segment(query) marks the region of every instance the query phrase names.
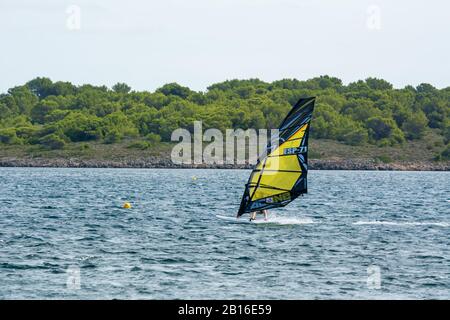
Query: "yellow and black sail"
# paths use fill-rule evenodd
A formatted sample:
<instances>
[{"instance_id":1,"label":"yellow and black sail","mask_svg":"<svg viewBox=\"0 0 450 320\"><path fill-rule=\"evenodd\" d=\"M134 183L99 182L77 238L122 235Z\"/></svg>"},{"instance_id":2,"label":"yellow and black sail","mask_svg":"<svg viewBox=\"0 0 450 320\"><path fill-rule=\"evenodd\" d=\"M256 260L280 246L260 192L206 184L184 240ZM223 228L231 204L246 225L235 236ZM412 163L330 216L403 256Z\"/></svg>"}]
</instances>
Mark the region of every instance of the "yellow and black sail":
<instances>
[{"instance_id":1,"label":"yellow and black sail","mask_svg":"<svg viewBox=\"0 0 450 320\"><path fill-rule=\"evenodd\" d=\"M279 135L275 143L269 143L267 149L266 156L259 160L251 174L245 189L237 216L254 211L284 206L289 203L300 195L307 192L307 174L308 168L307 164L308 140L311 118L314 107L315 97L300 99L288 114L282 123L279 128Z\"/></svg>"}]
</instances>

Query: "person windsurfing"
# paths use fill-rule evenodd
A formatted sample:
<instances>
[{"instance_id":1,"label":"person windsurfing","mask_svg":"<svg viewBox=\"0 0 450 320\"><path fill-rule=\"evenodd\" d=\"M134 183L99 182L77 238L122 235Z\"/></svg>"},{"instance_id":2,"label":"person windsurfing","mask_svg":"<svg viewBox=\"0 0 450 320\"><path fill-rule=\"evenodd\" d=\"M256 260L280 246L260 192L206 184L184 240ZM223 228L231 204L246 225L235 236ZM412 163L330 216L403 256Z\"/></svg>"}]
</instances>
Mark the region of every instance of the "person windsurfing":
<instances>
[{"instance_id":1,"label":"person windsurfing","mask_svg":"<svg viewBox=\"0 0 450 320\"><path fill-rule=\"evenodd\" d=\"M315 97L311 97L300 99L289 112L281 124L278 129L278 136L268 143L266 152L258 161L252 171L246 184L239 209L237 213L238 218L246 213L250 213L250 221L255 220L258 213L264 214L267 220L267 209L282 207L287 205L301 195L307 193L308 153L308 142L310 127L315 101Z\"/></svg>"},{"instance_id":2,"label":"person windsurfing","mask_svg":"<svg viewBox=\"0 0 450 320\"><path fill-rule=\"evenodd\" d=\"M249 221L257 220L256 219L256 215L259 214L263 214L264 216L264 220L267 221L268 217L268 210L265 209L261 210L255 211L251 213Z\"/></svg>"}]
</instances>

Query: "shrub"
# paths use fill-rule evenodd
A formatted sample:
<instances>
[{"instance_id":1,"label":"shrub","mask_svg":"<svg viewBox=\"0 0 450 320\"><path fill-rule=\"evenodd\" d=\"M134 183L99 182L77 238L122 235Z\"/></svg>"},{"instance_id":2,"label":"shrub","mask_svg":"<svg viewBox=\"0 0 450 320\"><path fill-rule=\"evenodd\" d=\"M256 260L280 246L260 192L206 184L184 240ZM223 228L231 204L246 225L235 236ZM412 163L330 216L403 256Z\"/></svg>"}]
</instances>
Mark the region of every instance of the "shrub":
<instances>
[{"instance_id":1,"label":"shrub","mask_svg":"<svg viewBox=\"0 0 450 320\"><path fill-rule=\"evenodd\" d=\"M0 132L0 143L9 144L16 144L20 143L20 139L18 138L16 134L16 130L13 128L8 128L4 129L1 129Z\"/></svg>"},{"instance_id":2,"label":"shrub","mask_svg":"<svg viewBox=\"0 0 450 320\"><path fill-rule=\"evenodd\" d=\"M126 148L138 149L143 150L147 149L152 145L149 142L145 141L137 141L132 143Z\"/></svg>"},{"instance_id":3,"label":"shrub","mask_svg":"<svg viewBox=\"0 0 450 320\"><path fill-rule=\"evenodd\" d=\"M380 155L375 158L375 159L384 163L388 163L392 162L392 160L389 156L385 155Z\"/></svg>"},{"instance_id":4,"label":"shrub","mask_svg":"<svg viewBox=\"0 0 450 320\"><path fill-rule=\"evenodd\" d=\"M44 100L32 108L31 113L31 117L34 122L41 123L41 124L45 122L47 114L48 115L54 111L58 109L58 104L54 101L48 100L50 101Z\"/></svg>"},{"instance_id":5,"label":"shrub","mask_svg":"<svg viewBox=\"0 0 450 320\"><path fill-rule=\"evenodd\" d=\"M112 130L106 134L104 141L104 143L109 144L115 143L121 141L123 138L123 134L117 130Z\"/></svg>"},{"instance_id":6,"label":"shrub","mask_svg":"<svg viewBox=\"0 0 450 320\"><path fill-rule=\"evenodd\" d=\"M402 143L404 140L404 135L402 131L398 127L395 121L392 119L387 118L371 117L366 121L366 127L368 128L369 136L373 141L377 141L377 144L383 146L388 145L392 145L396 143Z\"/></svg>"},{"instance_id":7,"label":"shrub","mask_svg":"<svg viewBox=\"0 0 450 320\"><path fill-rule=\"evenodd\" d=\"M146 140L152 144L155 144L160 142L162 137L157 134L153 133L149 133L149 134L145 136Z\"/></svg>"},{"instance_id":8,"label":"shrub","mask_svg":"<svg viewBox=\"0 0 450 320\"><path fill-rule=\"evenodd\" d=\"M448 146L440 153L442 161L443 160L450 160L450 145L446 145Z\"/></svg>"},{"instance_id":9,"label":"shrub","mask_svg":"<svg viewBox=\"0 0 450 320\"><path fill-rule=\"evenodd\" d=\"M368 138L368 135L367 130L361 129L356 129L355 131L349 132L343 135L341 140L350 145L361 145L367 142Z\"/></svg>"},{"instance_id":10,"label":"shrub","mask_svg":"<svg viewBox=\"0 0 450 320\"><path fill-rule=\"evenodd\" d=\"M101 120L98 117L77 112L71 112L62 120L56 123L63 129L64 134L73 142L79 142L83 141L96 140L102 137L100 129L99 130Z\"/></svg>"},{"instance_id":11,"label":"shrub","mask_svg":"<svg viewBox=\"0 0 450 320\"><path fill-rule=\"evenodd\" d=\"M402 126L403 131L404 131L407 138L410 139L418 139L422 138L426 130L428 122L427 118L423 112L419 112L421 113L417 113L413 114L406 119Z\"/></svg>"},{"instance_id":12,"label":"shrub","mask_svg":"<svg viewBox=\"0 0 450 320\"><path fill-rule=\"evenodd\" d=\"M373 117L372 117L368 119L366 124L369 130L369 133L371 137L375 140L380 140L385 138L389 138L392 132L394 127L393 120L385 118Z\"/></svg>"},{"instance_id":13,"label":"shrub","mask_svg":"<svg viewBox=\"0 0 450 320\"><path fill-rule=\"evenodd\" d=\"M42 146L52 150L57 149L62 149L64 148L66 143L65 142L61 137L56 134L49 134L39 139L39 142Z\"/></svg>"}]
</instances>

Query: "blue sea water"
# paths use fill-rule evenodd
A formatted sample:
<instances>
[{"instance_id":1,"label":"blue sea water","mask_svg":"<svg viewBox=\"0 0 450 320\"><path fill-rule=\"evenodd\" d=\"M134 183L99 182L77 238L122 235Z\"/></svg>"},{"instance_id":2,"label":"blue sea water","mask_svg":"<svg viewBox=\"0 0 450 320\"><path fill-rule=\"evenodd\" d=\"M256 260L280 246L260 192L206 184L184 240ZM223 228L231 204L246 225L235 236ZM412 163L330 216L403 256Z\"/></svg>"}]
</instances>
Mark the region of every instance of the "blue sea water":
<instances>
[{"instance_id":1,"label":"blue sea water","mask_svg":"<svg viewBox=\"0 0 450 320\"><path fill-rule=\"evenodd\" d=\"M309 193L283 209L275 210L279 224L236 224L220 219L215 215L233 216L237 210L249 170L102 169L0 168L0 299L223 299L450 299L450 172L309 171ZM125 201L131 202L134 208L127 210L120 208Z\"/></svg>"}]
</instances>

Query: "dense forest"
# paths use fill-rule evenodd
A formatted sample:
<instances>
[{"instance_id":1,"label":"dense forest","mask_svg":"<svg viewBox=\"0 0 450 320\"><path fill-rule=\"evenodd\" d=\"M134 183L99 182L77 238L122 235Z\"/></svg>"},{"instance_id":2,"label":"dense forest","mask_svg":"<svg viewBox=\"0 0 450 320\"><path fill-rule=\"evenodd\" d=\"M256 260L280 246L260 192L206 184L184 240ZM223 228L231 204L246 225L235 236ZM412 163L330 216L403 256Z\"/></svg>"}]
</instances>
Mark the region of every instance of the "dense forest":
<instances>
[{"instance_id":1,"label":"dense forest","mask_svg":"<svg viewBox=\"0 0 450 320\"><path fill-rule=\"evenodd\" d=\"M397 90L388 82L382 79L370 78L345 85L337 77L321 76L308 80L285 79L269 83L256 79L227 81L209 86L206 92L197 92L176 83L167 84L153 92L135 92L126 83L118 83L112 87L87 85L76 86L68 82L53 82L47 78L36 78L23 85L12 88L0 96L0 146L13 144L36 145L49 149L62 149L70 142L93 141L111 144L130 139L152 144L169 140L173 130L180 127L192 130L194 120L203 120L203 129L214 128L224 130L228 128L276 128L292 106L300 97L317 96L317 101L311 133L313 138L335 140L350 145L364 145L393 146L424 138L429 133L439 137L439 151L435 159L450 159L450 87L439 89L425 83L416 87L410 86Z\"/></svg>"}]
</instances>

